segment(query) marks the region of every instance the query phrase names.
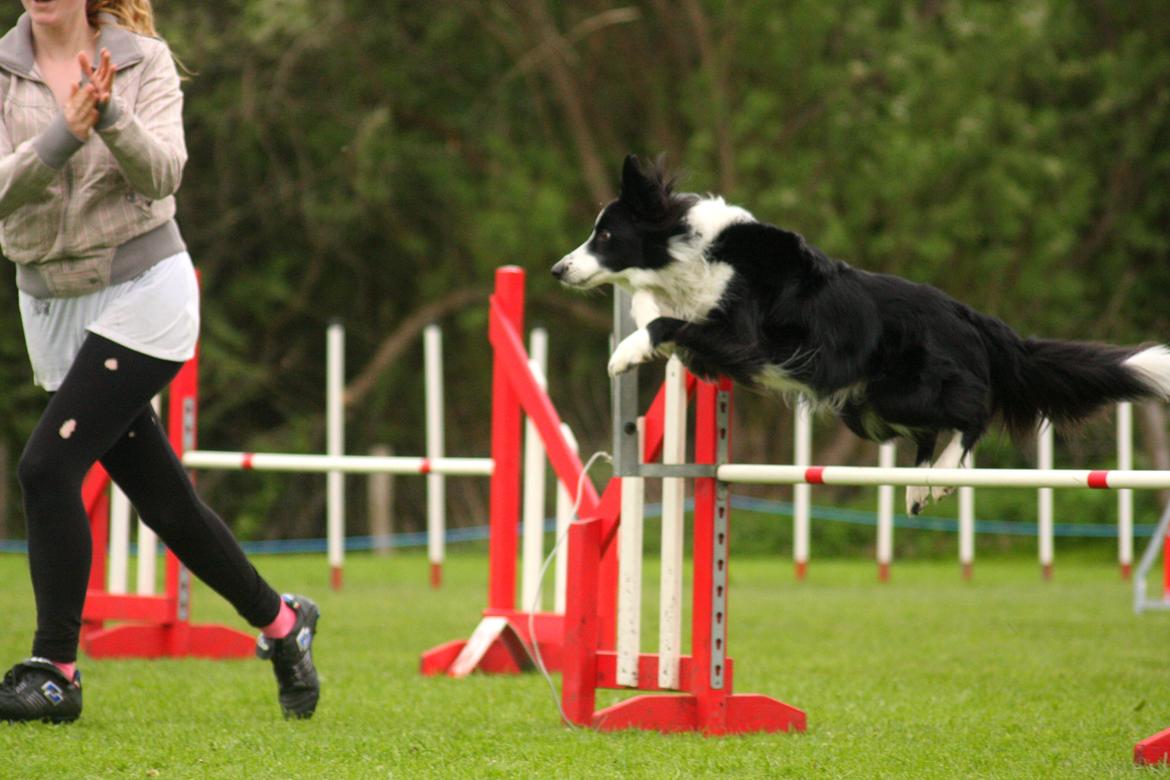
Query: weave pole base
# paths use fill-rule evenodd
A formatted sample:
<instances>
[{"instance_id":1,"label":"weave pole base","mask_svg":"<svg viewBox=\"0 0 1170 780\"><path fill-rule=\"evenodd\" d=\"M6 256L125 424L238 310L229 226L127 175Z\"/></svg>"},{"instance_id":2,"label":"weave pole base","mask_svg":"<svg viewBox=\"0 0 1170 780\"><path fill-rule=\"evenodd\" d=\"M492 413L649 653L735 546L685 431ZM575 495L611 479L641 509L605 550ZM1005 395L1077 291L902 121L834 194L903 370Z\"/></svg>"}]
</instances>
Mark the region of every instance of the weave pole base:
<instances>
[{"instance_id":1,"label":"weave pole base","mask_svg":"<svg viewBox=\"0 0 1170 780\"><path fill-rule=\"evenodd\" d=\"M1166 729L1139 742L1134 747L1134 763L1141 765L1165 763L1170 762L1170 729Z\"/></svg>"},{"instance_id":2,"label":"weave pole base","mask_svg":"<svg viewBox=\"0 0 1170 780\"><path fill-rule=\"evenodd\" d=\"M141 658L192 657L215 659L248 658L255 653L256 637L225 626L179 624L157 625L124 624L106 628L90 628L82 633L81 648L90 658Z\"/></svg>"},{"instance_id":3,"label":"weave pole base","mask_svg":"<svg viewBox=\"0 0 1170 780\"><path fill-rule=\"evenodd\" d=\"M533 639L529 632L528 613L489 609L469 640L454 640L432 648L420 655L420 673L426 676L444 674L454 677L463 677L475 671L494 674L519 674L535 667L531 651ZM532 621L542 661L548 671L559 671L562 663L562 616L538 612Z\"/></svg>"},{"instance_id":4,"label":"weave pole base","mask_svg":"<svg viewBox=\"0 0 1170 780\"><path fill-rule=\"evenodd\" d=\"M760 732L806 731L806 716L803 711L767 696L756 694L734 694L722 699L722 706L705 712L698 697L689 694L673 695L638 695L596 712L592 720L593 727L600 731L615 731L627 729L638 729L665 732L680 732L695 731L711 736Z\"/></svg>"}]
</instances>

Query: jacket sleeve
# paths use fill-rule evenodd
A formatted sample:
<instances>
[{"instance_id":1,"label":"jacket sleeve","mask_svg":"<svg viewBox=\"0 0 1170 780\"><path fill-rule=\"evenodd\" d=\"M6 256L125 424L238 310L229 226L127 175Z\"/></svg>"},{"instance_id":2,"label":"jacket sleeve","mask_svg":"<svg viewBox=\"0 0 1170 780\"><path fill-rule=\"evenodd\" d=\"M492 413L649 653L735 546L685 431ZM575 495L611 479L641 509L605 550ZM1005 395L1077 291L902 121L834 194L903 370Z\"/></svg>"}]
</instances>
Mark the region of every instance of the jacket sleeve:
<instances>
[{"instance_id":1,"label":"jacket sleeve","mask_svg":"<svg viewBox=\"0 0 1170 780\"><path fill-rule=\"evenodd\" d=\"M68 128L63 115L59 114L52 124L36 137L25 141L14 147L6 123L0 120L0 219L5 218L18 208L43 194L49 184L59 173L71 155L84 145Z\"/></svg>"},{"instance_id":2,"label":"jacket sleeve","mask_svg":"<svg viewBox=\"0 0 1170 780\"><path fill-rule=\"evenodd\" d=\"M163 44L151 48L141 66L144 70L135 105L131 106L121 97L114 95L95 128L115 159L121 171L135 191L152 200L162 199L175 193L179 187L183 168L187 159L182 120L183 97L178 74L168 48Z\"/></svg>"}]
</instances>

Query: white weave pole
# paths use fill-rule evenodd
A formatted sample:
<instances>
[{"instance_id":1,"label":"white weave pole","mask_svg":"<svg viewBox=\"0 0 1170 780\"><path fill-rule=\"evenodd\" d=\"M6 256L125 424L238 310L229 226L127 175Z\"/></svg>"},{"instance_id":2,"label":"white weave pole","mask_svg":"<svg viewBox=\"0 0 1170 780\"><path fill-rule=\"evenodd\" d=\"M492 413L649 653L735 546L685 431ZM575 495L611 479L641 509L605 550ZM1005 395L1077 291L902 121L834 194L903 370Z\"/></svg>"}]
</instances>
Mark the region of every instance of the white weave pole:
<instances>
[{"instance_id":1,"label":"white weave pole","mask_svg":"<svg viewBox=\"0 0 1170 780\"><path fill-rule=\"evenodd\" d=\"M111 483L109 519L109 554L107 568L108 579L107 589L110 594L126 594L128 585L128 565L130 532L131 506L127 497L115 484Z\"/></svg>"},{"instance_id":2,"label":"white weave pole","mask_svg":"<svg viewBox=\"0 0 1170 780\"><path fill-rule=\"evenodd\" d=\"M975 495L973 487L966 486L958 488L959 515L959 558L963 580L970 580L973 576L973 566L975 554L975 514L974 505ZM974 452L969 452L965 462L966 466L974 468Z\"/></svg>"},{"instance_id":3,"label":"white weave pole","mask_svg":"<svg viewBox=\"0 0 1170 780\"><path fill-rule=\"evenodd\" d=\"M563 540L556 549L554 610L555 614L564 614L566 607L568 556L567 532L573 520L573 510L576 497L558 480L556 494L556 540ZM579 451L578 443L569 426L562 422L561 431L564 438L571 451L576 455Z\"/></svg>"},{"instance_id":4,"label":"white weave pole","mask_svg":"<svg viewBox=\"0 0 1170 780\"><path fill-rule=\"evenodd\" d=\"M796 580L802 580L806 577L810 548L811 487L806 484L797 484L794 488L794 544L793 551ZM812 448L812 417L811 406L806 399L801 398L796 405L794 425L794 465L799 466L807 466L811 464Z\"/></svg>"},{"instance_id":5,"label":"white weave pole","mask_svg":"<svg viewBox=\"0 0 1170 780\"><path fill-rule=\"evenodd\" d=\"M676 690L680 688L681 631L683 598L683 566L685 479L672 477L663 479L662 506L658 686L663 689ZM685 370L677 356L672 356L666 365L665 384L665 398L662 458L664 465L685 463L687 436L687 403L685 387Z\"/></svg>"},{"instance_id":6,"label":"white weave pole","mask_svg":"<svg viewBox=\"0 0 1170 780\"><path fill-rule=\"evenodd\" d=\"M343 324L339 321L330 322L327 331L326 368L326 423L327 455L340 456L344 454L344 411L343 406L345 333ZM328 557L331 570L331 585L334 590L341 590L344 561L344 519L345 511L344 472L331 470L327 475L327 535Z\"/></svg>"},{"instance_id":7,"label":"white weave pole","mask_svg":"<svg viewBox=\"0 0 1170 780\"><path fill-rule=\"evenodd\" d=\"M891 485L881 485L878 489L878 528L876 552L879 581L884 582L889 580L893 549L893 531L895 488ZM896 464L896 444L892 441L879 445L879 465L883 468L894 468Z\"/></svg>"},{"instance_id":8,"label":"white weave pole","mask_svg":"<svg viewBox=\"0 0 1170 780\"><path fill-rule=\"evenodd\" d=\"M1118 556L1122 577L1126 580L1130 579L1133 555L1133 491L1129 489L1119 489L1117 497L1118 507ZM1133 444L1132 403L1122 402L1117 405L1117 469L1130 471L1133 467Z\"/></svg>"},{"instance_id":9,"label":"white weave pole","mask_svg":"<svg viewBox=\"0 0 1170 780\"><path fill-rule=\"evenodd\" d=\"M540 589L540 572L543 560L543 543L546 491L546 473L545 452L538 430L530 418L525 423L523 482L521 607L523 611L542 612L542 595ZM547 332L539 327L531 331L529 343L529 367L542 390L547 386L546 374L547 360Z\"/></svg>"},{"instance_id":10,"label":"white weave pole","mask_svg":"<svg viewBox=\"0 0 1170 780\"><path fill-rule=\"evenodd\" d=\"M440 327L433 324L424 328L424 383L426 439L426 456L430 462L442 458L445 452L444 443L445 436L443 415L444 397L442 362L442 339ZM436 588L440 586L442 569L445 558L445 475L431 471L426 476L427 536L431 586Z\"/></svg>"},{"instance_id":11,"label":"white weave pole","mask_svg":"<svg viewBox=\"0 0 1170 780\"><path fill-rule=\"evenodd\" d=\"M136 591L138 595L153 595L155 591L155 586L157 562L157 535L146 524L139 521L137 529L137 560ZM161 405L161 399L158 395L152 399L152 406L156 415L160 415Z\"/></svg>"},{"instance_id":12,"label":"white weave pole","mask_svg":"<svg viewBox=\"0 0 1170 780\"><path fill-rule=\"evenodd\" d=\"M621 520L619 528L619 560L616 650L617 654L616 682L621 686L634 687L638 686L638 661L640 650L644 490L644 477L621 477ZM638 443L639 461L643 450L644 418L638 417Z\"/></svg>"},{"instance_id":13,"label":"white weave pole","mask_svg":"<svg viewBox=\"0 0 1170 780\"><path fill-rule=\"evenodd\" d=\"M1039 559L1042 569L1042 574L1045 579L1050 579L1052 575L1053 559L1053 488L1041 487L1038 491L1038 545ZM1050 421L1044 420L1041 424L1038 435L1038 470L1043 471L1053 470L1054 465L1054 454L1053 431Z\"/></svg>"}]
</instances>

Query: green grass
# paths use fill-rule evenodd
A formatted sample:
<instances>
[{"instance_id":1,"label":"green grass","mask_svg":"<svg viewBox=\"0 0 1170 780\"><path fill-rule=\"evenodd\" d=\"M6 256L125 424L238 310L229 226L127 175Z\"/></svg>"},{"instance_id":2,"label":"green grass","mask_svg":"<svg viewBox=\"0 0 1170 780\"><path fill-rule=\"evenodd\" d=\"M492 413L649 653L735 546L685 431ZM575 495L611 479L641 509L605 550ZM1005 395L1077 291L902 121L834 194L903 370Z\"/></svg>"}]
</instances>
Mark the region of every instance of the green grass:
<instances>
[{"instance_id":1,"label":"green grass","mask_svg":"<svg viewBox=\"0 0 1170 780\"><path fill-rule=\"evenodd\" d=\"M1170 725L1170 614L1132 615L1129 591L1111 564L1061 559L1053 582L1043 583L1032 561L981 561L973 583L962 583L951 562L900 562L889 585L877 585L871 561L814 562L810 582L795 584L786 559L733 560L730 652L737 659L736 690L771 694L808 712L808 733L721 738L643 733L601 734L562 727L549 691L540 676L423 679L416 671L421 649L468 635L485 598L486 562L481 555L457 554L448 562L446 587L434 592L425 586L426 562L416 553L385 558L351 556L344 593L328 592L325 561L316 556L256 559L260 569L283 589L311 593L324 610L316 656L323 680L322 702L313 721L287 723L280 718L270 671L257 661L82 661L86 684L85 714L72 726L0 725L0 778L251 778L712 777L1101 778L1146 775L1130 763L1133 742ZM6 665L26 655L34 619L25 561L17 555L0 556L0 662ZM193 596L197 621L239 623L225 604L201 586ZM653 607L655 587L647 587L647 607Z\"/></svg>"}]
</instances>

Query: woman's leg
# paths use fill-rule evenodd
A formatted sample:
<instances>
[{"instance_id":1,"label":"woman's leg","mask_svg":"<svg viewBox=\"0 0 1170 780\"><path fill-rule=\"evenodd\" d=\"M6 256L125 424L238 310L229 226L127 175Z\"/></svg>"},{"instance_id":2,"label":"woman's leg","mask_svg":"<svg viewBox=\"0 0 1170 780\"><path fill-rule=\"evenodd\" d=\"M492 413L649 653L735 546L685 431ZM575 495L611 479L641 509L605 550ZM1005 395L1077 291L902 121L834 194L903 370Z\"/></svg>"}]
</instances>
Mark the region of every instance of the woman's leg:
<instances>
[{"instance_id":1,"label":"woman's leg","mask_svg":"<svg viewBox=\"0 0 1170 780\"><path fill-rule=\"evenodd\" d=\"M224 522L198 496L188 475L163 432L158 418L148 405L101 460L111 477L125 493L143 520L192 572L233 605L251 626L262 627L272 622L280 610L280 597L265 581L248 560Z\"/></svg>"},{"instance_id":2,"label":"woman's leg","mask_svg":"<svg viewBox=\"0 0 1170 780\"><path fill-rule=\"evenodd\" d=\"M192 571L222 593L252 625L266 625L280 612L280 597L257 575L220 519L200 502L150 410L149 402L174 376L181 364L148 357L96 335L89 334L65 380L50 401L23 453L18 471L24 497L28 529L29 559L38 616L32 655L64 663L75 660L90 564L91 546L88 519L81 500L81 484L90 467L100 458L143 516Z\"/></svg>"}]
</instances>

